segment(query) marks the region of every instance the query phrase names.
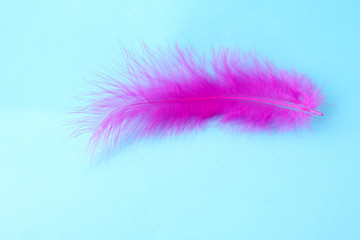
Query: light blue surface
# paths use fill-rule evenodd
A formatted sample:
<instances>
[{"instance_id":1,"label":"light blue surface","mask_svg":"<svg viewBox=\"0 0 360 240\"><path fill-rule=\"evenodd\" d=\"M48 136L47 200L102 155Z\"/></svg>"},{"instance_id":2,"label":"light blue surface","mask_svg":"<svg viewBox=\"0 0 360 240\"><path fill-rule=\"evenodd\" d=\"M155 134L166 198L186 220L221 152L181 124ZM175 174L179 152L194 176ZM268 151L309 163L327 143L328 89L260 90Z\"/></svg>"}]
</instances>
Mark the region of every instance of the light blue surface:
<instances>
[{"instance_id":1,"label":"light blue surface","mask_svg":"<svg viewBox=\"0 0 360 240\"><path fill-rule=\"evenodd\" d=\"M360 54L360 4L359 0L347 1L197 1L5 1L0 2L0 196L0 239L197 239L272 239L276 240L315 239L360 239L360 156L359 152ZM210 52L213 46L236 46L245 50L254 50L268 57L281 67L293 67L307 74L323 88L328 105L321 108L325 117L315 117L312 131L272 135L255 135L227 133L214 128L195 134L157 141L146 141L132 145L105 162L91 165L84 152L89 135L68 141L63 124L67 117L65 112L79 104L70 97L84 89L83 81L107 64L108 57L114 57L120 42L136 50L142 40L151 46L168 46L176 41L183 46L191 44L201 51Z\"/></svg>"}]
</instances>

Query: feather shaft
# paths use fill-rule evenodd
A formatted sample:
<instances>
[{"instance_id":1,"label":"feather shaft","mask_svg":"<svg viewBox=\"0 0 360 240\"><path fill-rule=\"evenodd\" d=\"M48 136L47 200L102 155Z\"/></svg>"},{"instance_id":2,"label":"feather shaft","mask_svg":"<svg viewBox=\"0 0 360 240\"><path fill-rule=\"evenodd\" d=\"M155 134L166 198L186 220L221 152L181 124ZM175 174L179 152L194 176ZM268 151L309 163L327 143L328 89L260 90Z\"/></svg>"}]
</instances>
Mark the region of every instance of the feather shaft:
<instances>
[{"instance_id":1,"label":"feather shaft","mask_svg":"<svg viewBox=\"0 0 360 240\"><path fill-rule=\"evenodd\" d=\"M201 98L197 98L175 99L171 99L155 101L152 101L137 103L126 105L116 109L107 116L99 125L100 126L102 125L103 121L105 121L108 117L109 116L118 111L124 108L137 106L149 104L165 103L169 102L188 101L209 100L223 99L224 100L241 100L257 102L267 104L275 105L281 107L289 108L295 110L302 111L310 113L321 116L323 116L323 113L300 105L288 103L277 101L266 99L257 98L245 97L202 97Z\"/></svg>"}]
</instances>

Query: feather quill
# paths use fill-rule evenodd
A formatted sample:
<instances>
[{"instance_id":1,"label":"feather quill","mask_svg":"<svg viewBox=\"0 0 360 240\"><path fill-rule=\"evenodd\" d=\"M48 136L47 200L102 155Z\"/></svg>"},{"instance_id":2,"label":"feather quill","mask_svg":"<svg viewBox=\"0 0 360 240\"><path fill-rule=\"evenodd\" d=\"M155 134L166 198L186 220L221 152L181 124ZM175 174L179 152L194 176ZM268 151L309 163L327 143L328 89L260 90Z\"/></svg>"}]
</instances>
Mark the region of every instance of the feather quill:
<instances>
[{"instance_id":1,"label":"feather quill","mask_svg":"<svg viewBox=\"0 0 360 240\"><path fill-rule=\"evenodd\" d=\"M75 111L83 116L76 121L76 128L73 134L77 135L87 132L91 132L89 144L92 154L95 150L104 151L109 151L126 143L152 136L163 136L177 134L203 128L212 123L220 125L230 125L238 129L246 131L279 131L292 130L303 127L310 127L310 120L316 115L324 115L317 110L324 99L320 89L307 76L295 72L276 68L272 62L255 54L244 54L236 49L221 48L217 51L213 50L210 59L206 59L205 55L200 55L193 47L181 48L177 45L172 49L160 49L152 50L144 44L144 52L143 56L135 55L123 47L124 60L117 65L117 73L110 76L106 74L101 75L98 81L94 82L97 89L86 96L87 105Z\"/></svg>"}]
</instances>

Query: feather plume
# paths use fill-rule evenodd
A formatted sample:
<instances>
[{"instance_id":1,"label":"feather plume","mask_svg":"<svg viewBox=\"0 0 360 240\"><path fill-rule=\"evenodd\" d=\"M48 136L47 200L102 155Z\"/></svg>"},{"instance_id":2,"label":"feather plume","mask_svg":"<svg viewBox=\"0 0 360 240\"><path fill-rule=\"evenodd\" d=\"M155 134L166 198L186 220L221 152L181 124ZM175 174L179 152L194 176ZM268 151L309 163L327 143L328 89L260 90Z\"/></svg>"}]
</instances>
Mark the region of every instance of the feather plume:
<instances>
[{"instance_id":1,"label":"feather plume","mask_svg":"<svg viewBox=\"0 0 360 240\"><path fill-rule=\"evenodd\" d=\"M144 52L143 56L135 55L123 47L124 60L117 65L117 73L111 76L104 74L94 83L98 89L86 96L87 105L76 112L83 116L76 121L76 128L74 135L90 132L92 133L89 143L90 151L98 150L102 152L142 138L171 135L203 128L212 123L220 125L230 125L238 129L246 131L278 131L293 130L303 127L310 127L310 119L316 115L324 115L317 110L324 98L319 88L307 77L303 74L298 74L294 71L280 70L270 61L255 54L244 54L236 49L221 48L213 52L209 59L195 51L192 47L186 48L181 48L175 45L174 49L160 49L152 50L144 44Z\"/></svg>"}]
</instances>

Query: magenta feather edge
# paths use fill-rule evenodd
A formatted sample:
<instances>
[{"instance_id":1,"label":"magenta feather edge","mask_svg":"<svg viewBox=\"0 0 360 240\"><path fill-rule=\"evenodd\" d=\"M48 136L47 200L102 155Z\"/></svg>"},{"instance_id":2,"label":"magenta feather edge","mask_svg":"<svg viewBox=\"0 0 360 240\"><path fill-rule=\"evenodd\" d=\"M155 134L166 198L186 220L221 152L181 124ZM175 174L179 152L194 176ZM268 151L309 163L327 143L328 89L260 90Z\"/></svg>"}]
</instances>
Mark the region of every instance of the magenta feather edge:
<instances>
[{"instance_id":1,"label":"magenta feather edge","mask_svg":"<svg viewBox=\"0 0 360 240\"><path fill-rule=\"evenodd\" d=\"M177 44L173 50L165 49L152 50L144 44L144 55L138 56L123 48L124 61L117 65L116 73L111 76L104 74L95 82L96 90L86 95L87 105L75 111L82 116L76 120L76 128L73 135L77 135L87 132L92 133L89 143L92 155L96 149L101 152L113 150L127 142L131 142L146 137L171 135L203 128L212 122L218 125L230 125L243 131L280 131L293 130L303 127L310 127L310 120L317 115L324 115L317 110L324 99L320 89L306 76L295 72L276 68L270 61L255 54L243 54L237 49L220 48L218 52L214 50L210 59L205 59L205 54L200 55L192 48L180 48Z\"/></svg>"}]
</instances>

